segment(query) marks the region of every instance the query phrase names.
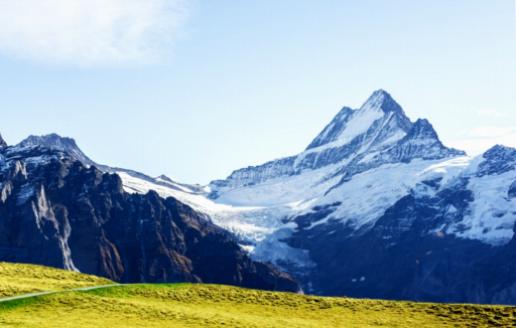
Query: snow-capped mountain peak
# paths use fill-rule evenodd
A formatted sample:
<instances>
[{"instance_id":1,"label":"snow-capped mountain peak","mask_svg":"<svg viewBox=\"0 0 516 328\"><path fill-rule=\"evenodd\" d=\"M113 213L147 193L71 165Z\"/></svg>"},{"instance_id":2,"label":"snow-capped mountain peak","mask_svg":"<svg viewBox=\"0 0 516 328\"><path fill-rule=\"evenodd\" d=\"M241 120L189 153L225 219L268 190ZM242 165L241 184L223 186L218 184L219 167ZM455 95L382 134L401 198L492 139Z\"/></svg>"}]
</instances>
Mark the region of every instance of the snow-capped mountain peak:
<instances>
[{"instance_id":1,"label":"snow-capped mountain peak","mask_svg":"<svg viewBox=\"0 0 516 328\"><path fill-rule=\"evenodd\" d=\"M94 165L95 163L87 156L86 156L78 146L74 139L66 137L63 137L57 134L54 133L46 135L40 136L36 136L32 135L25 139L14 147L21 148L40 147L62 151L68 154L76 160L81 162L86 165Z\"/></svg>"},{"instance_id":2,"label":"snow-capped mountain peak","mask_svg":"<svg viewBox=\"0 0 516 328\"><path fill-rule=\"evenodd\" d=\"M143 194L154 191L163 197L173 197L210 217L212 222L233 233L254 259L274 263L299 277L307 291L328 294L341 293L364 297L410 298L459 302L471 301L494 302L516 302L514 291L516 266L509 267L516 252L516 149L497 145L476 158L466 157L464 152L444 146L430 122L424 118L411 122L399 104L385 91L377 90L359 109L343 108L304 151L296 155L235 171L226 179L215 181L206 187L179 183L164 175L154 178L135 171L100 166L101 171L119 174L125 192ZM0 174L12 176L29 172L41 162L41 156L53 157L60 156L59 152L38 147L54 148L73 154L82 154L73 140L51 135L30 138L16 147L8 147L0 151ZM0 202L12 193L18 195L18 201L23 204L34 190L23 185L17 191L7 184L0 185ZM504 286L497 282L471 291L468 286L483 286L491 281L491 268L504 265L504 277L511 277ZM20 157L24 158L25 167L17 164ZM380 268L388 274L376 274ZM443 275L443 268L447 268L448 274Z\"/></svg>"},{"instance_id":3,"label":"snow-capped mountain peak","mask_svg":"<svg viewBox=\"0 0 516 328\"><path fill-rule=\"evenodd\" d=\"M413 138L422 139L422 138L427 139L439 139L437 134L430 122L426 119L419 119L414 122L414 123L410 132L409 131L409 136Z\"/></svg>"},{"instance_id":4,"label":"snow-capped mountain peak","mask_svg":"<svg viewBox=\"0 0 516 328\"><path fill-rule=\"evenodd\" d=\"M407 133L404 139L399 142L402 143L410 142L420 144L425 144L428 146L435 146L439 148L443 151L448 150L462 156L466 154L462 151L461 151L450 148L445 147L440 140L438 135L431 123L426 119L418 119L412 124L411 128Z\"/></svg>"},{"instance_id":5,"label":"snow-capped mountain peak","mask_svg":"<svg viewBox=\"0 0 516 328\"><path fill-rule=\"evenodd\" d=\"M39 136L32 135L20 142L17 146L21 147L25 147L40 146L50 148L66 148L77 147L75 140L71 138L61 136L55 133Z\"/></svg>"},{"instance_id":6,"label":"snow-capped mountain peak","mask_svg":"<svg viewBox=\"0 0 516 328\"><path fill-rule=\"evenodd\" d=\"M400 129L406 132L410 129L411 125L410 121L399 104L392 98L390 94L383 90L376 90L360 108L354 110L348 107L344 107L314 140L310 144L306 151L324 146L328 147L347 144L353 141L353 139L368 131L376 121L382 120L391 122L391 129L394 128ZM384 128L385 124L379 124L380 128Z\"/></svg>"},{"instance_id":7,"label":"snow-capped mountain peak","mask_svg":"<svg viewBox=\"0 0 516 328\"><path fill-rule=\"evenodd\" d=\"M401 106L397 103L389 93L381 89L374 92L362 106L359 110L380 110L386 113L393 112L398 113L402 115L405 115L403 110Z\"/></svg>"},{"instance_id":8,"label":"snow-capped mountain peak","mask_svg":"<svg viewBox=\"0 0 516 328\"><path fill-rule=\"evenodd\" d=\"M496 159L506 161L515 161L516 159L516 149L514 148L501 145L500 146L499 144L494 146L485 152L482 156L485 159Z\"/></svg>"},{"instance_id":9,"label":"snow-capped mountain peak","mask_svg":"<svg viewBox=\"0 0 516 328\"><path fill-rule=\"evenodd\" d=\"M482 161L479 165L477 171L477 176L481 177L485 175L499 175L516 169L516 149L508 147L501 145L495 145L484 153L482 156Z\"/></svg>"},{"instance_id":10,"label":"snow-capped mountain peak","mask_svg":"<svg viewBox=\"0 0 516 328\"><path fill-rule=\"evenodd\" d=\"M463 152L445 147L439 140L436 132L427 120L419 120L414 123L407 117L399 104L385 90L378 90L373 93L360 109L343 108L312 142L305 151L297 155L269 162L259 166L246 168L233 172L227 179L211 182L212 192L211 197L216 198L228 188L234 188L258 184L278 178L299 175L309 171L319 170L325 168L329 170L326 175L332 177L342 175L345 181L355 174L387 164L396 163L408 163L415 159L441 159L464 155Z\"/></svg>"}]
</instances>

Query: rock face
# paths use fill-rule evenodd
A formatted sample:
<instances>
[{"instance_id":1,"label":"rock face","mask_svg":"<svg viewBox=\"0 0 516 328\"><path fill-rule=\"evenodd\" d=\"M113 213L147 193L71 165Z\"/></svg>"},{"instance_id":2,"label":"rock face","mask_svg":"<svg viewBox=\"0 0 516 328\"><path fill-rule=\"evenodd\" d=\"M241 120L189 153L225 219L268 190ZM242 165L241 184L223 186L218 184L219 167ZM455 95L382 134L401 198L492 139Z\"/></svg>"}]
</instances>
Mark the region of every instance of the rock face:
<instances>
[{"instance_id":1,"label":"rock face","mask_svg":"<svg viewBox=\"0 0 516 328\"><path fill-rule=\"evenodd\" d=\"M56 134L50 134L42 136L36 136L32 135L25 139L17 145L18 148L22 148L39 147L57 150L64 152L68 155L67 156L86 165L97 165L89 157L85 155L82 151L77 145L74 139L66 137L62 137Z\"/></svg>"},{"instance_id":2,"label":"rock face","mask_svg":"<svg viewBox=\"0 0 516 328\"><path fill-rule=\"evenodd\" d=\"M479 177L487 176L488 175L501 174L512 171L516 170L516 149L505 147L500 145L496 145L483 154L483 158L484 160L480 163L477 175Z\"/></svg>"},{"instance_id":3,"label":"rock face","mask_svg":"<svg viewBox=\"0 0 516 328\"><path fill-rule=\"evenodd\" d=\"M263 289L297 291L299 285L287 274L283 273L268 265L252 261L240 248L231 235L211 223L208 218L173 198L162 199L155 191L144 195L128 194L123 191L121 179L116 174L103 173L93 166L87 167L66 153L45 147L24 145L23 147L10 147L0 150L0 179L1 183L0 218L0 260L41 264L103 276L121 282L200 282L228 284Z\"/></svg>"}]
</instances>

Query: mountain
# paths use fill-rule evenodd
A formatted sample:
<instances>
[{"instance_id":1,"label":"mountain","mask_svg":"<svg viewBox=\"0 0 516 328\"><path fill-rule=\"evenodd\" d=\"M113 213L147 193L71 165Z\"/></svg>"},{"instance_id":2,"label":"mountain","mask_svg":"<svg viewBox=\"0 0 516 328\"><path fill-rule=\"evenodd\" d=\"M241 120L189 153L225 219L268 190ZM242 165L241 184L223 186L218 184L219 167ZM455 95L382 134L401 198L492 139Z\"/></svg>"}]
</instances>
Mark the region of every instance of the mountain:
<instances>
[{"instance_id":1,"label":"mountain","mask_svg":"<svg viewBox=\"0 0 516 328\"><path fill-rule=\"evenodd\" d=\"M516 150L499 145L476 157L469 157L462 151L447 147L442 143L430 122L426 119L410 120L400 105L385 90L377 90L357 110L345 106L300 154L271 161L262 165L235 170L227 179L214 181L207 186L180 184L164 176L153 178L138 172L96 165L101 171L119 175L124 193L136 196L155 192L164 198L171 197L210 217L211 221L234 235L240 245L255 261L271 263L288 272L301 282L304 291L314 294L425 301L516 304L516 236Z\"/></svg>"},{"instance_id":2,"label":"mountain","mask_svg":"<svg viewBox=\"0 0 516 328\"><path fill-rule=\"evenodd\" d=\"M263 183L275 178L298 175L309 170L317 170L337 164L341 171L337 174L347 173L348 176L389 163L408 162L418 158L425 159L441 159L465 154L460 151L444 147L429 122L425 120L419 120L413 123L407 118L403 110L388 93L382 90L378 90L372 94L360 109L353 110L345 106L330 123L311 143L301 154L269 162L263 165L235 171L225 180L212 182L211 186L214 190L211 197L216 199L228 190Z\"/></svg>"},{"instance_id":3,"label":"mountain","mask_svg":"<svg viewBox=\"0 0 516 328\"><path fill-rule=\"evenodd\" d=\"M42 136L36 136L32 135L25 139L17 145L17 148L25 148L38 147L52 149L60 151L66 153L68 157L72 158L74 160L79 161L85 165L97 165L90 158L83 153L76 143L74 139L66 137L62 137L56 134L50 134Z\"/></svg>"},{"instance_id":4,"label":"mountain","mask_svg":"<svg viewBox=\"0 0 516 328\"><path fill-rule=\"evenodd\" d=\"M443 146L431 124L425 119L411 121L397 102L386 91L378 90L358 109L343 108L302 153L233 172L228 178L211 183L210 198L219 205L232 206L242 211L238 219L235 214L212 214L215 222L233 232L247 245L255 259L272 262L293 274L301 281L305 291L316 294L430 301L516 304L516 271L514 261L516 210L516 177L514 149L498 146L475 158L468 157L464 152Z\"/></svg>"},{"instance_id":5,"label":"mountain","mask_svg":"<svg viewBox=\"0 0 516 328\"><path fill-rule=\"evenodd\" d=\"M122 181L118 175L102 172L94 166L86 166L80 160L90 161L76 146L73 140L51 136L42 138L32 137L15 147L3 147L0 152L0 261L40 264L98 275L122 282L171 282L184 281L228 284L253 288L298 291L298 285L291 277L269 265L252 261L241 249L230 234L215 225L205 216L173 198L162 198L155 191L144 194L129 194L123 190Z\"/></svg>"},{"instance_id":6,"label":"mountain","mask_svg":"<svg viewBox=\"0 0 516 328\"><path fill-rule=\"evenodd\" d=\"M454 160L429 167L417 183L404 195L378 214L372 221L358 229L348 221L337 220L342 214L333 213L327 221L320 221L321 210L314 209L310 212L293 218L298 227L287 242L291 247L307 249L315 265L305 282L320 294L344 294L359 297L369 297L393 299L410 299L430 301L493 303L516 304L515 232L516 212L516 201L510 194L510 186L516 179L516 171L506 164L514 161L514 149L497 146L470 163ZM357 192L367 199L366 189L355 186ZM499 161L503 156L507 159L501 166ZM382 174L390 174L387 169Z\"/></svg>"}]
</instances>

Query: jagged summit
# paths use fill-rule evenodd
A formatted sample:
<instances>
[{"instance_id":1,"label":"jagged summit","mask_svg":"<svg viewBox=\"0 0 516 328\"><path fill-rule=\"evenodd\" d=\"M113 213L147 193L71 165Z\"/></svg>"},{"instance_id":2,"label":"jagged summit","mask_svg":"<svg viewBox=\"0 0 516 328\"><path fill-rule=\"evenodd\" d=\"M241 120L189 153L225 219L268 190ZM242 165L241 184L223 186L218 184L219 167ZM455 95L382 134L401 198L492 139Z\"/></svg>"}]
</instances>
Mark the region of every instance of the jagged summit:
<instances>
[{"instance_id":1,"label":"jagged summit","mask_svg":"<svg viewBox=\"0 0 516 328\"><path fill-rule=\"evenodd\" d=\"M421 138L428 139L434 139L439 140L438 136L435 130L430 122L426 119L419 119L412 125L412 129L410 131L408 135L412 138L423 139Z\"/></svg>"},{"instance_id":2,"label":"jagged summit","mask_svg":"<svg viewBox=\"0 0 516 328\"><path fill-rule=\"evenodd\" d=\"M75 140L71 138L61 136L55 133L39 136L31 135L19 143L17 146L23 147L42 146L50 148L54 148L77 147Z\"/></svg>"},{"instance_id":3,"label":"jagged summit","mask_svg":"<svg viewBox=\"0 0 516 328\"><path fill-rule=\"evenodd\" d=\"M5 217L5 256L23 261L29 255L51 254L44 259L54 260L63 255L79 270L84 271L78 255L85 254L94 271L105 267L113 272L147 278L157 277L152 264L186 263L194 269L204 253L210 268L215 255L220 254L227 258L226 249L203 238L202 226L212 222L233 233L241 246L256 260L276 264L298 277L308 293L375 298L412 299L435 302L516 304L516 267L513 260L516 256L516 149L497 145L476 158L465 156L463 152L444 146L428 119L420 119L412 122L387 92L379 89L358 109L344 107L306 150L298 154L235 171L227 179L215 181L208 186L185 185L163 176L152 178L139 172L104 166L98 169L70 162L63 152L41 147L64 149L68 153L77 149L74 142L56 135L35 137L23 143L27 148L8 147L0 149L0 174L5 178L0 187L0 217ZM493 280L492 268L504 268L503 275ZM184 203L186 212L177 212L179 203ZM31 248L19 250L25 239ZM230 263L230 268L242 265L241 261ZM100 249L83 244L93 241ZM241 278L241 269L230 273ZM178 271L163 271L168 277ZM22 239L12 238L19 231ZM137 256L135 263L125 260Z\"/></svg>"},{"instance_id":4,"label":"jagged summit","mask_svg":"<svg viewBox=\"0 0 516 328\"><path fill-rule=\"evenodd\" d=\"M120 175L106 173L93 166L87 167L78 161L74 161L70 152L76 146L72 139L52 135L40 137L31 137L19 146L0 148L0 242L1 248L0 261L34 263L103 276L115 281L126 282L199 282L235 285L244 287L292 291L299 291L299 286L290 276L268 265L252 261L229 234L213 224L204 214L198 213L181 201L170 197L159 197L157 191L149 190L143 194L135 194L128 191ZM131 175L141 185L149 182Z\"/></svg>"},{"instance_id":5,"label":"jagged summit","mask_svg":"<svg viewBox=\"0 0 516 328\"><path fill-rule=\"evenodd\" d=\"M418 119L412 126L411 130L407 134L407 135L401 143L404 141L409 141L413 144L417 143L419 145L417 146L426 145L422 150L428 153L421 158L431 158L436 156L439 157L444 154L448 154L445 156L465 156L466 154L464 151L446 147L443 144L439 138L437 133L431 123L426 119Z\"/></svg>"},{"instance_id":6,"label":"jagged summit","mask_svg":"<svg viewBox=\"0 0 516 328\"><path fill-rule=\"evenodd\" d=\"M385 113L394 112L399 113L405 115L402 108L393 98L389 93L382 89L379 89L374 92L362 106L359 110L381 109Z\"/></svg>"},{"instance_id":7,"label":"jagged summit","mask_svg":"<svg viewBox=\"0 0 516 328\"><path fill-rule=\"evenodd\" d=\"M235 187L259 184L275 178L304 174L303 172L332 167L337 173L328 176L344 174L346 182L353 175L387 164L400 163L409 163L415 159L434 160L466 155L464 152L444 146L430 123L423 118L412 123L398 103L385 90L376 90L359 109L343 108L301 154L269 162L259 166L246 168L235 171L225 180L219 180L212 182L213 191L211 195L216 198L222 188Z\"/></svg>"},{"instance_id":8,"label":"jagged summit","mask_svg":"<svg viewBox=\"0 0 516 328\"><path fill-rule=\"evenodd\" d=\"M58 150L65 152L75 159L81 162L86 165L93 165L95 164L90 158L85 155L79 147L76 142L73 138L63 137L55 133L41 136L36 136L32 135L20 142L16 147L24 148L29 147L41 147Z\"/></svg>"},{"instance_id":9,"label":"jagged summit","mask_svg":"<svg viewBox=\"0 0 516 328\"><path fill-rule=\"evenodd\" d=\"M348 107L344 107L313 141L308 145L307 150L320 147L335 142L342 144L349 143L356 137L365 132L377 121L383 118L390 126L390 128L400 129L405 132L409 131L411 127L411 123L401 107L392 97L389 93L381 89L374 92L360 108L354 110Z\"/></svg>"},{"instance_id":10,"label":"jagged summit","mask_svg":"<svg viewBox=\"0 0 516 328\"><path fill-rule=\"evenodd\" d=\"M413 123L411 128L406 135L393 146L382 153L379 156L383 162L388 163L397 163L395 162L407 163L417 158L428 160L432 160L441 159L466 155L465 152L444 146L440 140L436 132L430 122L425 119L419 119Z\"/></svg>"},{"instance_id":11,"label":"jagged summit","mask_svg":"<svg viewBox=\"0 0 516 328\"><path fill-rule=\"evenodd\" d=\"M479 165L478 169L477 176L493 175L497 175L502 174L506 172L511 171L516 169L516 149L509 147L501 145L495 145L484 153L482 156L483 160Z\"/></svg>"},{"instance_id":12,"label":"jagged summit","mask_svg":"<svg viewBox=\"0 0 516 328\"><path fill-rule=\"evenodd\" d=\"M514 148L498 144L497 144L486 151L482 156L486 159L493 158L497 158L507 160L512 160L516 159L516 149Z\"/></svg>"}]
</instances>

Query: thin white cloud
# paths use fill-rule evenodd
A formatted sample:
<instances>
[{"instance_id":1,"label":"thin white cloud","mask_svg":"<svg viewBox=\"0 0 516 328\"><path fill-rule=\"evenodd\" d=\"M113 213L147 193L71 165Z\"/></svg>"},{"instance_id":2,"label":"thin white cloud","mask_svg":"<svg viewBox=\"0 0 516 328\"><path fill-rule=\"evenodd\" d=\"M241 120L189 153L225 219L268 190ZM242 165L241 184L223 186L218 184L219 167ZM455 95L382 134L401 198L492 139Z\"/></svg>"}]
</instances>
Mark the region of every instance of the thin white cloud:
<instances>
[{"instance_id":1,"label":"thin white cloud","mask_svg":"<svg viewBox=\"0 0 516 328\"><path fill-rule=\"evenodd\" d=\"M498 138L506 136L516 132L516 128L511 127L493 126L480 126L482 127L477 127L468 132L467 135L472 138Z\"/></svg>"},{"instance_id":2,"label":"thin white cloud","mask_svg":"<svg viewBox=\"0 0 516 328\"><path fill-rule=\"evenodd\" d=\"M507 113L498 110L492 109L483 109L477 111L477 115L481 117L488 118L504 118L508 116Z\"/></svg>"},{"instance_id":3,"label":"thin white cloud","mask_svg":"<svg viewBox=\"0 0 516 328\"><path fill-rule=\"evenodd\" d=\"M475 128L468 132L461 138L449 142L450 146L464 150L471 155L477 155L482 153L497 144L503 145L516 148L516 128L511 127L491 126L484 126Z\"/></svg>"},{"instance_id":4,"label":"thin white cloud","mask_svg":"<svg viewBox=\"0 0 516 328\"><path fill-rule=\"evenodd\" d=\"M187 0L0 0L0 53L47 63L82 65L113 64L154 61L163 51L168 50L177 32L178 27L185 18Z\"/></svg>"}]
</instances>

